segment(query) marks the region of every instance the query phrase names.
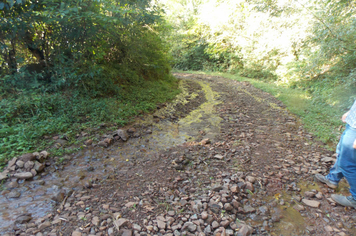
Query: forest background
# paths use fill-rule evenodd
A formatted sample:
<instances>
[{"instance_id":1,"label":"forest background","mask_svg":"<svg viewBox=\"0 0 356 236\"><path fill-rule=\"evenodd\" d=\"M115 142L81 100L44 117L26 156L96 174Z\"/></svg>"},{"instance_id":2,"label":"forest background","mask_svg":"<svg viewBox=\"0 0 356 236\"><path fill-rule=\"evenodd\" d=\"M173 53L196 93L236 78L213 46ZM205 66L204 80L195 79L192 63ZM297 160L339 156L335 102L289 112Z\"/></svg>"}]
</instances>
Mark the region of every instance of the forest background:
<instances>
[{"instance_id":1,"label":"forest background","mask_svg":"<svg viewBox=\"0 0 356 236\"><path fill-rule=\"evenodd\" d=\"M292 112L300 116L305 126L325 143L334 145L340 134L340 117L350 106L356 97L355 90L356 68L356 2L349 0L334 1L330 0L161 0L152 1L144 0L76 0L72 1L42 0L0 0L0 158L2 162L18 154L43 148L49 145L54 135L59 135L71 144L77 143L76 137L84 132L90 135L98 130L105 133L105 127L126 125L135 116L154 110L157 104L172 99L179 92L176 79L170 75L171 69L217 74L240 80L247 80L255 86L267 91L283 101ZM56 148L51 151L55 156L72 151L65 148Z\"/></svg>"}]
</instances>

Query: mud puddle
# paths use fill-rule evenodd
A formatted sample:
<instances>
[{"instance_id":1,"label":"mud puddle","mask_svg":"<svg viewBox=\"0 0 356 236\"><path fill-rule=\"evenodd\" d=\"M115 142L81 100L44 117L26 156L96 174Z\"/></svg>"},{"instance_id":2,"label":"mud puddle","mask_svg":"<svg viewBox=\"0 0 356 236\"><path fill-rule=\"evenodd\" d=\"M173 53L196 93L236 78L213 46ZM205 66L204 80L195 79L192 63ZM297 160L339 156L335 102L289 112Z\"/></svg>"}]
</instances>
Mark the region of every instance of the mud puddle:
<instances>
[{"instance_id":1,"label":"mud puddle","mask_svg":"<svg viewBox=\"0 0 356 236\"><path fill-rule=\"evenodd\" d=\"M174 101L162 109L137 121L134 125L138 127L147 127L145 134L138 138L132 138L125 142L117 142L108 148L104 149L100 147L90 147L82 150L74 154L66 156L60 160L65 162L57 166L49 168L42 177L31 181L18 181L19 186L14 189L5 189L0 200L0 232L10 231L17 217L24 214L30 214L32 218L37 219L45 216L52 211L53 207L58 207L53 199L57 192L61 189L65 189L68 191L79 189L89 185L93 182L99 182L106 179L111 173L121 171L127 171L127 166L133 165L138 162L142 163L158 157L159 151L184 143L188 141L193 141L203 133L205 138L212 138L221 131L219 125L221 118L215 112L214 106L219 103L218 99L219 95L213 91L207 82L198 81L194 82L199 84L205 101L181 119L175 121L171 121L167 119L162 119L158 121L154 121L154 117L164 117L174 112L177 104L183 106L195 99L199 95L194 92L190 94L187 91L189 86L186 80L180 80L180 87L182 92ZM11 191L15 191L21 195L17 198L9 198L8 195Z\"/></svg>"}]
</instances>

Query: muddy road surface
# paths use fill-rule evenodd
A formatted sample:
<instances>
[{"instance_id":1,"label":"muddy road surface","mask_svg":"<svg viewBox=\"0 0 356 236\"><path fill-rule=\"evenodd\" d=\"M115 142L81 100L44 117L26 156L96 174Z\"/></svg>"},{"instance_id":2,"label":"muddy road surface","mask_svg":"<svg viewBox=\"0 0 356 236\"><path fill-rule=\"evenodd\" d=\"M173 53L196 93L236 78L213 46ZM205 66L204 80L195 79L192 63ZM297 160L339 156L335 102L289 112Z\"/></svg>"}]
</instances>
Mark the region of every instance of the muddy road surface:
<instances>
[{"instance_id":1,"label":"muddy road surface","mask_svg":"<svg viewBox=\"0 0 356 236\"><path fill-rule=\"evenodd\" d=\"M6 179L2 186L0 205L0 235L98 235L309 235L356 235L356 210L337 205L329 198L332 193L348 194L348 183L342 182L336 191L314 181L314 173L326 174L336 157L303 128L298 119L287 111L282 103L267 93L255 88L246 82L239 82L217 77L203 75L175 74L180 80L182 92L172 103L160 105L154 113L138 119L129 126L98 136L98 142L90 142L83 137L84 148L79 152L59 158L50 156L42 173L30 179L23 180L13 177Z\"/></svg>"}]
</instances>

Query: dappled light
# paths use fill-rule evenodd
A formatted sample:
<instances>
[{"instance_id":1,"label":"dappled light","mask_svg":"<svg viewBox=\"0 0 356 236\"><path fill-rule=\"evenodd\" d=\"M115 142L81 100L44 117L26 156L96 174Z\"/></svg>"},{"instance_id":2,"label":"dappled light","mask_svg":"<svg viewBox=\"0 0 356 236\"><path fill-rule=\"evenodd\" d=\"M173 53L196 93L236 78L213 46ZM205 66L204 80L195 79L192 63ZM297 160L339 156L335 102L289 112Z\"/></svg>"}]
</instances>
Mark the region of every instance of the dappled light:
<instances>
[{"instance_id":1,"label":"dappled light","mask_svg":"<svg viewBox=\"0 0 356 236\"><path fill-rule=\"evenodd\" d=\"M347 112L356 99L356 1L308 0L27 0L0 0L0 231L2 235L96 236L133 235L203 236L266 235L356 235L354 184L347 171L338 171L340 160L354 154L355 142L355 106ZM326 177L332 167L338 178ZM347 136L343 134L343 121L347 123Z\"/></svg>"}]
</instances>

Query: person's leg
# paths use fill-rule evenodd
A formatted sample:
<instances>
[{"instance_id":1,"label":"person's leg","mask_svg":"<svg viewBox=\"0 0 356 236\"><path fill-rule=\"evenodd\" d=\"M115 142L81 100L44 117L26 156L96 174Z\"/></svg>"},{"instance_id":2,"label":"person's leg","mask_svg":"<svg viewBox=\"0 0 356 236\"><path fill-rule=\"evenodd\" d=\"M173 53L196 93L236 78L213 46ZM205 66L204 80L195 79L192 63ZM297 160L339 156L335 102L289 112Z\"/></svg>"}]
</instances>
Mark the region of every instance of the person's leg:
<instances>
[{"instance_id":1,"label":"person's leg","mask_svg":"<svg viewBox=\"0 0 356 236\"><path fill-rule=\"evenodd\" d=\"M354 198L355 200L356 198L356 150L353 146L353 144L356 139L356 129L351 127L347 126L343 136L342 144L340 148L340 152L339 157L341 157L339 163L338 162L338 167L342 172L343 176L345 177L348 182L350 186L350 192Z\"/></svg>"},{"instance_id":2,"label":"person's leg","mask_svg":"<svg viewBox=\"0 0 356 236\"><path fill-rule=\"evenodd\" d=\"M334 165L330 170L328 175L325 178L333 184L337 185L338 183L344 176L340 167L341 159L343 158L341 154L342 149L343 145L343 141L346 133L347 131L347 127L346 129L341 136L341 137L338 144L336 149L336 153L338 154L336 161Z\"/></svg>"},{"instance_id":3,"label":"person's leg","mask_svg":"<svg viewBox=\"0 0 356 236\"><path fill-rule=\"evenodd\" d=\"M351 196L345 197L347 196L338 195L334 194L330 196L332 199L341 205L346 206L352 207L356 208L356 149L353 148L353 144L356 139L356 129L348 126L347 127L343 135L342 141L340 147L340 151L338 159L341 158L338 162L338 170L341 170L343 175L349 183Z\"/></svg>"}]
</instances>

